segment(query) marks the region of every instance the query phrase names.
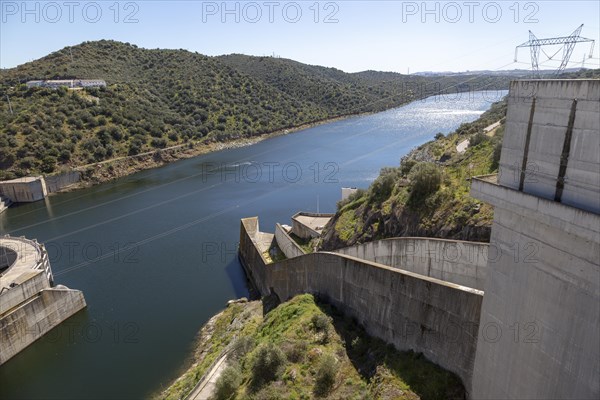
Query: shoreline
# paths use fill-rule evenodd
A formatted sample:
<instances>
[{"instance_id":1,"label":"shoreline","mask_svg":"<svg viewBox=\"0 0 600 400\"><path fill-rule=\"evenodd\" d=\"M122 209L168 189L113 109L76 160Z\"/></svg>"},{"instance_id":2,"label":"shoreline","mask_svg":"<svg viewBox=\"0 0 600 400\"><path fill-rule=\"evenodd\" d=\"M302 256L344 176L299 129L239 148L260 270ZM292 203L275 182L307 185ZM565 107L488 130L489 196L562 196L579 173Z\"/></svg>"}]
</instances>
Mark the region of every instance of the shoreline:
<instances>
[{"instance_id":1,"label":"shoreline","mask_svg":"<svg viewBox=\"0 0 600 400\"><path fill-rule=\"evenodd\" d=\"M239 138L224 142L208 141L204 139L194 143L186 143L131 156L126 156L72 168L68 171L79 171L82 176L79 182L65 187L49 195L70 192L91 187L108 182L143 171L161 167L178 161L192 158L228 149L245 147L253 145L267 139L294 133L319 126L355 117L359 117L374 114L373 111L332 117L289 128L285 128L251 137Z\"/></svg>"}]
</instances>

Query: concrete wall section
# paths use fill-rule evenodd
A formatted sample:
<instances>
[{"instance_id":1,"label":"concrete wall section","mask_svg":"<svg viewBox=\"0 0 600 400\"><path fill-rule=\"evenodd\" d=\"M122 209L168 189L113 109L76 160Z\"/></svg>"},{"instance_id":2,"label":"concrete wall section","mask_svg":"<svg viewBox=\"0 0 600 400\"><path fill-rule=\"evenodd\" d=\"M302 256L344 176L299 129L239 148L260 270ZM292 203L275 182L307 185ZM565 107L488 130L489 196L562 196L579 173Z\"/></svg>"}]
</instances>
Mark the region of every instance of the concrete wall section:
<instances>
[{"instance_id":1,"label":"concrete wall section","mask_svg":"<svg viewBox=\"0 0 600 400\"><path fill-rule=\"evenodd\" d=\"M56 288L54 289L46 289L19 308L0 319L0 356L0 364L4 363L23 349L41 337L58 324L86 306L83 295L80 291Z\"/></svg>"},{"instance_id":2,"label":"concrete wall section","mask_svg":"<svg viewBox=\"0 0 600 400\"><path fill-rule=\"evenodd\" d=\"M268 263L262 255L257 243L257 239L260 234L258 216L241 219L239 252L240 260L250 281L257 289L261 294L270 293L266 278L266 268L263 267ZM262 268L258 266L263 266Z\"/></svg>"},{"instance_id":3,"label":"concrete wall section","mask_svg":"<svg viewBox=\"0 0 600 400\"><path fill-rule=\"evenodd\" d=\"M47 191L43 177L37 177L35 178L21 178L9 181L4 181L0 182L0 194L13 202L32 202L41 200L45 198L47 194Z\"/></svg>"},{"instance_id":4,"label":"concrete wall section","mask_svg":"<svg viewBox=\"0 0 600 400\"><path fill-rule=\"evenodd\" d=\"M305 254L304 250L292 239L286 231L281 225L282 224L277 223L275 229L275 238L278 246L287 258L291 258L300 256Z\"/></svg>"},{"instance_id":5,"label":"concrete wall section","mask_svg":"<svg viewBox=\"0 0 600 400\"><path fill-rule=\"evenodd\" d=\"M320 296L333 304L346 314L356 318L363 324L368 333L391 343L400 350L411 350L424 353L429 360L457 374L463 381L468 390L470 386L476 347L482 292L352 257L333 253L313 253L266 265L252 239L258 227L257 218L241 220L240 256L250 277L262 294L275 293L283 301L302 293L312 293Z\"/></svg>"},{"instance_id":6,"label":"concrete wall section","mask_svg":"<svg viewBox=\"0 0 600 400\"><path fill-rule=\"evenodd\" d=\"M488 183L473 181L472 195L495 205L495 217L490 240L498 250L495 257L490 257L481 318L481 334L479 338L473 378L473 399L513 399L536 398L573 399L598 399L600 393L600 215L592 213Z\"/></svg>"},{"instance_id":7,"label":"concrete wall section","mask_svg":"<svg viewBox=\"0 0 600 400\"><path fill-rule=\"evenodd\" d=\"M315 238L319 237L324 227L327 223L335 214L314 213L308 212L299 212L292 216L292 233L303 239Z\"/></svg>"},{"instance_id":8,"label":"concrete wall section","mask_svg":"<svg viewBox=\"0 0 600 400\"><path fill-rule=\"evenodd\" d=\"M2 287L0 295L0 317L16 306L35 296L39 292L44 289L50 288L51 286L46 274L44 270L31 270L30 272L20 275L15 282L17 285L11 288Z\"/></svg>"},{"instance_id":9,"label":"concrete wall section","mask_svg":"<svg viewBox=\"0 0 600 400\"><path fill-rule=\"evenodd\" d=\"M596 213L600 212L600 175L597 170L600 163L600 80L536 80L534 81L516 81L511 83L505 132L500 163L500 184L518 190L521 179L521 172L524 160L526 165L523 191L544 198L554 200L560 175L561 158L567 166L564 176L564 186L560 202ZM530 132L528 146L526 147L528 132Z\"/></svg>"},{"instance_id":10,"label":"concrete wall section","mask_svg":"<svg viewBox=\"0 0 600 400\"><path fill-rule=\"evenodd\" d=\"M337 250L336 253L343 254L431 277L455 284L483 290L485 280L489 245L482 243L426 238L392 238L371 242Z\"/></svg>"},{"instance_id":11,"label":"concrete wall section","mask_svg":"<svg viewBox=\"0 0 600 400\"><path fill-rule=\"evenodd\" d=\"M47 192L50 193L54 193L59 191L64 188L77 183L80 179L81 173L78 171L71 171L61 174L45 176L44 179L46 184Z\"/></svg>"}]
</instances>

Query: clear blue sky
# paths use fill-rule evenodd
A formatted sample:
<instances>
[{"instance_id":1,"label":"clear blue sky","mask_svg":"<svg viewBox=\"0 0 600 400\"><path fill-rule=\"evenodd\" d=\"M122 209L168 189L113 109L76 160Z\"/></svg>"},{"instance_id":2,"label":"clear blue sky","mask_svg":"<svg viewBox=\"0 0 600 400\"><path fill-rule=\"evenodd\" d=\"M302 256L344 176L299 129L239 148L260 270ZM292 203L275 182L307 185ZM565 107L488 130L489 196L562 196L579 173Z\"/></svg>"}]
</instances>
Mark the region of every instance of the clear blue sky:
<instances>
[{"instance_id":1,"label":"clear blue sky","mask_svg":"<svg viewBox=\"0 0 600 400\"><path fill-rule=\"evenodd\" d=\"M421 71L457 71L508 68L529 68L529 54L526 48L519 52L519 61L524 64L512 64L515 46L528 40L528 30L532 30L538 38L567 35L584 22L582 36L597 40L593 59L585 61L588 67L599 67L600 41L600 1L467 1L445 2L400 1L289 1L269 0L252 2L192 1L89 1L67 0L27 2L0 0L0 68L9 68L38 58L67 46L91 40L112 39L132 43L145 48L187 49L209 55L236 53L255 55L277 55L306 63L338 68L350 72L370 69L405 73ZM584 54L589 52L589 43L575 46L570 66L580 66ZM545 61L542 66L556 66L554 61ZM559 47L545 50L553 54Z\"/></svg>"}]
</instances>

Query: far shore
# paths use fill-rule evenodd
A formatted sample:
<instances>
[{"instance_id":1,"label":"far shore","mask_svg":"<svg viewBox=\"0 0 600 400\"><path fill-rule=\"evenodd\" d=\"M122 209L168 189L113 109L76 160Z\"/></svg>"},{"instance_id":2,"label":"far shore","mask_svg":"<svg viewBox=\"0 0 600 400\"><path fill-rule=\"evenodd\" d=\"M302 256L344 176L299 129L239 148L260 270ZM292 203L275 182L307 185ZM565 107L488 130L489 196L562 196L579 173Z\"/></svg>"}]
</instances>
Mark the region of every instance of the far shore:
<instances>
[{"instance_id":1,"label":"far shore","mask_svg":"<svg viewBox=\"0 0 600 400\"><path fill-rule=\"evenodd\" d=\"M181 144L163 149L159 149L131 156L125 156L73 168L73 170L82 172L82 178L79 182L62 189L55 193L69 192L101 184L142 171L160 167L180 160L187 159L227 149L244 147L249 146L270 138L294 133L318 126L355 117L373 114L373 112L366 112L333 117L308 123L293 127L281 129L252 137L238 138L224 142L211 141L207 139Z\"/></svg>"}]
</instances>

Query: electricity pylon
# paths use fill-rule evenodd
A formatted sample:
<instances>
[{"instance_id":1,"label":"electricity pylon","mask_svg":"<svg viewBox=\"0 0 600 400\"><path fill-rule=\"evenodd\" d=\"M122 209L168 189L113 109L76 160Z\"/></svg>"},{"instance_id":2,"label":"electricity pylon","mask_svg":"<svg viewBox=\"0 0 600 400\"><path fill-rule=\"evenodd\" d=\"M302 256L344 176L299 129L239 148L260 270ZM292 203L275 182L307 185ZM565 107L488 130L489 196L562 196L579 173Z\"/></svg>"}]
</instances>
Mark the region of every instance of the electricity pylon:
<instances>
[{"instance_id":1,"label":"electricity pylon","mask_svg":"<svg viewBox=\"0 0 600 400\"><path fill-rule=\"evenodd\" d=\"M591 47L589 55L589 58L592 58L595 41L590 39L579 36L584 24L582 24L572 33L568 36L542 39L538 39L530 29L529 34L529 41L526 42L516 47L515 52L515 63L517 60L518 49L524 47L529 47L531 55L532 69L535 75L539 77L539 65L538 63L540 51L544 53L548 58L548 60L552 60L560 51L560 49L550 57L542 48L542 46L562 45L563 54L560 66L557 69L554 74L557 75L564 71L567 65L576 43L587 42L591 42Z\"/></svg>"}]
</instances>

